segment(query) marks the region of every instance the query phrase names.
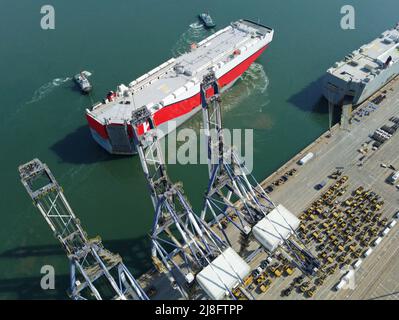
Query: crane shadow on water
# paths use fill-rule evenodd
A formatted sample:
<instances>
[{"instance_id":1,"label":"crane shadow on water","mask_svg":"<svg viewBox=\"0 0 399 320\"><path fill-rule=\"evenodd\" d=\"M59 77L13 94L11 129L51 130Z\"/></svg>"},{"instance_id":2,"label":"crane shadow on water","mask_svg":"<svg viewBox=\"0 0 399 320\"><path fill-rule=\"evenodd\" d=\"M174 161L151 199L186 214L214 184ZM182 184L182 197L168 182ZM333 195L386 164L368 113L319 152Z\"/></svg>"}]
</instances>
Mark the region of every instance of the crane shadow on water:
<instances>
[{"instance_id":1,"label":"crane shadow on water","mask_svg":"<svg viewBox=\"0 0 399 320\"><path fill-rule=\"evenodd\" d=\"M55 281L56 285L54 290L43 290L40 286L40 282L42 275L37 270L37 276L8 278L0 278L0 299L6 299L10 297L17 299L68 299L67 291L69 287L69 274L56 274ZM123 262L135 277L139 276L144 272L151 269L153 267L150 256L151 251L150 244L150 240L148 236L142 236L137 238L116 240L103 241L104 247L114 253L118 254L123 258ZM46 264L46 260L51 261L55 258L61 258L65 256L65 263L68 263L64 252L59 245L41 245L37 246L27 246L14 248L6 251L0 254L0 264L6 264L11 259L15 259L16 263L24 263L23 259L37 258L38 263Z\"/></svg>"}]
</instances>

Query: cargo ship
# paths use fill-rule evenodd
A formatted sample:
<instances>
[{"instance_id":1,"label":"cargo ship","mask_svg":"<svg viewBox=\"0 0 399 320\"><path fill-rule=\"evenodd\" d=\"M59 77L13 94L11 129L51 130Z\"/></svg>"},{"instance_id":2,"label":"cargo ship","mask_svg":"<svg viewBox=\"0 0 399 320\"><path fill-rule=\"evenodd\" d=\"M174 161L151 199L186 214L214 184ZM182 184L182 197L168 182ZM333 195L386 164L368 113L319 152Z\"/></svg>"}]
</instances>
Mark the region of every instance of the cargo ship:
<instances>
[{"instance_id":1,"label":"cargo ship","mask_svg":"<svg viewBox=\"0 0 399 320\"><path fill-rule=\"evenodd\" d=\"M338 105L342 104L344 100L350 101L354 105L359 105L399 74L399 22L395 27L384 32L376 39L347 55L344 60L336 63L332 68L328 69L323 81L323 95L331 104Z\"/></svg>"},{"instance_id":2,"label":"cargo ship","mask_svg":"<svg viewBox=\"0 0 399 320\"><path fill-rule=\"evenodd\" d=\"M111 154L131 155L136 153L132 137L131 116L133 111L144 106L152 113L154 122L161 136L165 136L189 119L200 110L200 84L204 76L211 71L215 72L221 92L228 89L249 67L264 51L273 39L274 29L250 20L241 19L218 31L198 43L193 43L189 51L176 58L172 58L127 85L122 84L118 86L116 91L109 92L104 101L94 104L90 109L86 109L86 116L92 136L96 142ZM140 135L150 129L148 124L142 124L137 129Z\"/></svg>"}]
</instances>

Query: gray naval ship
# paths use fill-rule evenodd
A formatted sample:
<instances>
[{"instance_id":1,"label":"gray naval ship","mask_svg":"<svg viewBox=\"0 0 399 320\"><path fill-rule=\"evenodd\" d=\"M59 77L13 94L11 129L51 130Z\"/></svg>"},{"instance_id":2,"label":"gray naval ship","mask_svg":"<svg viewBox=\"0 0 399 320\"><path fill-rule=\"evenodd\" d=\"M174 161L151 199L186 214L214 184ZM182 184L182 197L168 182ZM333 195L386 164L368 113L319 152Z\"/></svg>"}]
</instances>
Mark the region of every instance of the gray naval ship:
<instances>
[{"instance_id":1,"label":"gray naval ship","mask_svg":"<svg viewBox=\"0 0 399 320\"><path fill-rule=\"evenodd\" d=\"M399 22L395 27L382 33L378 38L347 55L344 60L336 63L332 68L328 69L326 74L323 79L323 94L328 101L334 105L338 105L342 104L344 100L351 101L353 105L357 105L363 102L396 76L399 74Z\"/></svg>"}]
</instances>

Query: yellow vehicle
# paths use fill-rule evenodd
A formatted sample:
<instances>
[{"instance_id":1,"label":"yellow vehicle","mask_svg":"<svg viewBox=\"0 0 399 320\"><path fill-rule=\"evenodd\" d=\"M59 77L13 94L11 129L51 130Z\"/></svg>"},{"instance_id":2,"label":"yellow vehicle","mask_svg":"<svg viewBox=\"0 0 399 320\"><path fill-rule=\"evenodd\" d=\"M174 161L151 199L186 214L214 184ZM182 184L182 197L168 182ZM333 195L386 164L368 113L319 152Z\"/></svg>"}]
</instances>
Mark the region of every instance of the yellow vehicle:
<instances>
[{"instance_id":1,"label":"yellow vehicle","mask_svg":"<svg viewBox=\"0 0 399 320\"><path fill-rule=\"evenodd\" d=\"M244 281L244 285L247 286L251 285L252 284L254 279L252 275L248 276Z\"/></svg>"},{"instance_id":2,"label":"yellow vehicle","mask_svg":"<svg viewBox=\"0 0 399 320\"><path fill-rule=\"evenodd\" d=\"M345 205L348 206L352 206L353 200L351 199L349 199L345 201Z\"/></svg>"},{"instance_id":3,"label":"yellow vehicle","mask_svg":"<svg viewBox=\"0 0 399 320\"><path fill-rule=\"evenodd\" d=\"M337 249L342 252L344 251L344 247L342 245L338 245Z\"/></svg>"},{"instance_id":4,"label":"yellow vehicle","mask_svg":"<svg viewBox=\"0 0 399 320\"><path fill-rule=\"evenodd\" d=\"M306 282L302 284L300 288L301 292L304 292L308 290L310 283L308 282Z\"/></svg>"},{"instance_id":5,"label":"yellow vehicle","mask_svg":"<svg viewBox=\"0 0 399 320\"><path fill-rule=\"evenodd\" d=\"M329 227L329 226L325 221L322 225L322 226L324 229L328 229Z\"/></svg>"},{"instance_id":6,"label":"yellow vehicle","mask_svg":"<svg viewBox=\"0 0 399 320\"><path fill-rule=\"evenodd\" d=\"M336 240L337 236L333 235L331 235L328 237L332 240Z\"/></svg>"},{"instance_id":7,"label":"yellow vehicle","mask_svg":"<svg viewBox=\"0 0 399 320\"><path fill-rule=\"evenodd\" d=\"M339 218L339 214L336 212L334 212L333 215L334 218Z\"/></svg>"},{"instance_id":8,"label":"yellow vehicle","mask_svg":"<svg viewBox=\"0 0 399 320\"><path fill-rule=\"evenodd\" d=\"M356 247L352 245L349 246L350 251L355 252L356 251Z\"/></svg>"},{"instance_id":9,"label":"yellow vehicle","mask_svg":"<svg viewBox=\"0 0 399 320\"><path fill-rule=\"evenodd\" d=\"M328 263L333 263L334 261L335 260L331 257L328 257L327 260Z\"/></svg>"},{"instance_id":10,"label":"yellow vehicle","mask_svg":"<svg viewBox=\"0 0 399 320\"><path fill-rule=\"evenodd\" d=\"M315 285L314 287L313 287L306 292L307 296L310 298L314 296L316 289Z\"/></svg>"},{"instance_id":11,"label":"yellow vehicle","mask_svg":"<svg viewBox=\"0 0 399 320\"><path fill-rule=\"evenodd\" d=\"M241 292L239 288L237 288L233 290L233 295L238 298L241 294Z\"/></svg>"},{"instance_id":12,"label":"yellow vehicle","mask_svg":"<svg viewBox=\"0 0 399 320\"><path fill-rule=\"evenodd\" d=\"M282 271L281 273L280 269L276 269L274 272L274 274L276 277L280 277L282 275Z\"/></svg>"},{"instance_id":13,"label":"yellow vehicle","mask_svg":"<svg viewBox=\"0 0 399 320\"><path fill-rule=\"evenodd\" d=\"M314 238L315 239L317 240L319 236L320 235L316 232L313 232L312 235Z\"/></svg>"},{"instance_id":14,"label":"yellow vehicle","mask_svg":"<svg viewBox=\"0 0 399 320\"><path fill-rule=\"evenodd\" d=\"M361 195L363 193L364 189L361 185L360 187L358 187L355 191L355 192L357 195Z\"/></svg>"},{"instance_id":15,"label":"yellow vehicle","mask_svg":"<svg viewBox=\"0 0 399 320\"><path fill-rule=\"evenodd\" d=\"M262 274L257 278L256 279L257 284L258 284L262 283L265 279L265 276Z\"/></svg>"},{"instance_id":16,"label":"yellow vehicle","mask_svg":"<svg viewBox=\"0 0 399 320\"><path fill-rule=\"evenodd\" d=\"M287 268L286 266L284 270L287 274L288 275L292 275L294 271L295 270L291 269L288 265Z\"/></svg>"},{"instance_id":17,"label":"yellow vehicle","mask_svg":"<svg viewBox=\"0 0 399 320\"><path fill-rule=\"evenodd\" d=\"M260 289L264 294L269 288L271 283L270 279L269 281L265 281L260 287Z\"/></svg>"}]
</instances>

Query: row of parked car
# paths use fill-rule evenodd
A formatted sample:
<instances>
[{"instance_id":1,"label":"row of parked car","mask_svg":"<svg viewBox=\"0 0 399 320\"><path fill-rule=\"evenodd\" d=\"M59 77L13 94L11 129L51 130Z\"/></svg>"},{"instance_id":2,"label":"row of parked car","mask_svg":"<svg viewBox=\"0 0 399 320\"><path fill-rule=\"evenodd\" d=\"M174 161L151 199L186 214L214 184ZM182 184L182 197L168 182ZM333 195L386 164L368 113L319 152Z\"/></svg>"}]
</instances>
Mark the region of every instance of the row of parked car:
<instances>
[{"instance_id":1,"label":"row of parked car","mask_svg":"<svg viewBox=\"0 0 399 320\"><path fill-rule=\"evenodd\" d=\"M373 143L373 148L379 148L379 147L393 136L399 128L399 118L397 117L392 117L391 116L390 121L394 123L393 125L385 125L375 131L371 137L375 140L374 145Z\"/></svg>"}]
</instances>

